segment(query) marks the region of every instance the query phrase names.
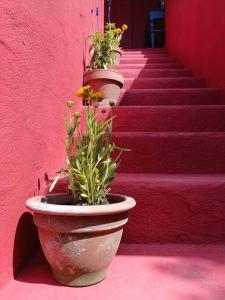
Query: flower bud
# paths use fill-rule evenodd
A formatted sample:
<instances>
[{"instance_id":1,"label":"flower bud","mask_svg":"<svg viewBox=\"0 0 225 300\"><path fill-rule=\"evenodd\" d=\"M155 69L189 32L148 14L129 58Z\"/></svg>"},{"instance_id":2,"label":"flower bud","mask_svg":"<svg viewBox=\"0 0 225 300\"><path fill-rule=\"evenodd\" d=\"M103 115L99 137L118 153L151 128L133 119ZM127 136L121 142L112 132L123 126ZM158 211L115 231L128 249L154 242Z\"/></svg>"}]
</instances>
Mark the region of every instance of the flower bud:
<instances>
[{"instance_id":1,"label":"flower bud","mask_svg":"<svg viewBox=\"0 0 225 300\"><path fill-rule=\"evenodd\" d=\"M128 29L128 28L127 24L123 24L122 27L122 28L124 31Z\"/></svg>"},{"instance_id":2,"label":"flower bud","mask_svg":"<svg viewBox=\"0 0 225 300\"><path fill-rule=\"evenodd\" d=\"M78 119L81 117L81 113L79 112L75 112L74 115L75 118Z\"/></svg>"},{"instance_id":3,"label":"flower bud","mask_svg":"<svg viewBox=\"0 0 225 300\"><path fill-rule=\"evenodd\" d=\"M67 106L68 108L72 108L74 104L74 102L72 101L67 101Z\"/></svg>"},{"instance_id":4,"label":"flower bud","mask_svg":"<svg viewBox=\"0 0 225 300\"><path fill-rule=\"evenodd\" d=\"M113 100L109 100L109 104L111 107L115 106L115 102Z\"/></svg>"}]
</instances>

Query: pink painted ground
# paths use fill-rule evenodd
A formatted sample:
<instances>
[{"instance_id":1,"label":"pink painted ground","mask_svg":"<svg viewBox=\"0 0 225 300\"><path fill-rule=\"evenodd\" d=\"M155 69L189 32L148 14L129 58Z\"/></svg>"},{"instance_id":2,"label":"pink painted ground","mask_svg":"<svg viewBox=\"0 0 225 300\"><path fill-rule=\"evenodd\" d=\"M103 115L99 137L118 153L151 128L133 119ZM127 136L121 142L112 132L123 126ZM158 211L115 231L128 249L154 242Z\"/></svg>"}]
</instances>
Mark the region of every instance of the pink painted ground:
<instances>
[{"instance_id":1,"label":"pink painted ground","mask_svg":"<svg viewBox=\"0 0 225 300\"><path fill-rule=\"evenodd\" d=\"M10 283L4 290L0 292L0 299L9 300L13 299L18 300L52 300L90 300L94 299L99 300L148 300L225 300L225 245L192 246L174 245L131 245L123 244L118 253L111 266L107 279L97 285L85 288L70 288L59 285L52 280L47 264L40 254L18 277L15 281Z\"/></svg>"}]
</instances>

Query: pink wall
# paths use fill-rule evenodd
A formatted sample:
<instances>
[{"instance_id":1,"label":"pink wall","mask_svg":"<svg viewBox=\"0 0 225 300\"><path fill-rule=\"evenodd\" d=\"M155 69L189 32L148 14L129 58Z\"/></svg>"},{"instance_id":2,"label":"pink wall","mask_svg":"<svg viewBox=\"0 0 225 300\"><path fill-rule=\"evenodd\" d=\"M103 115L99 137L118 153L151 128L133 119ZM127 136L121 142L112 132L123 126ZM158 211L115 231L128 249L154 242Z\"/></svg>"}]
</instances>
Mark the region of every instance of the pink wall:
<instances>
[{"instance_id":1,"label":"pink wall","mask_svg":"<svg viewBox=\"0 0 225 300\"><path fill-rule=\"evenodd\" d=\"M125 48L143 48L145 43L144 42L144 35L147 18L148 12L151 8L159 8L158 0L122 0L124 1L118 0L113 0L112 9L112 20L110 21L117 23L118 26L120 26L124 23L128 24L129 30L125 33L122 45Z\"/></svg>"},{"instance_id":2,"label":"pink wall","mask_svg":"<svg viewBox=\"0 0 225 300\"><path fill-rule=\"evenodd\" d=\"M167 47L170 53L177 58L179 61L192 68L194 72L203 76L207 79L210 86L225 88L225 61L224 57L225 53L225 0L219 0L215 1L207 0L197 0L193 1L187 0L167 0Z\"/></svg>"},{"instance_id":3,"label":"pink wall","mask_svg":"<svg viewBox=\"0 0 225 300\"><path fill-rule=\"evenodd\" d=\"M74 92L82 83L85 38L96 29L101 30L103 23L103 0L87 0L77 1L71 0L63 1L59 0L33 1L5 0L0 3L0 49L1 65L0 84L1 102L0 111L1 115L0 122L1 149L0 156L0 179L1 183L0 196L0 287L13 277L18 271L25 259L25 253L29 256L38 242L32 236L33 229L30 215L25 212L24 202L27 198L42 193L46 177L54 175L55 171L64 165L65 159L63 140L65 133L63 125L63 117L66 99L75 99ZM100 14L98 22L95 14L96 6L100 7ZM76 99L78 108L81 101ZM90 14L93 7L94 14Z\"/></svg>"}]
</instances>

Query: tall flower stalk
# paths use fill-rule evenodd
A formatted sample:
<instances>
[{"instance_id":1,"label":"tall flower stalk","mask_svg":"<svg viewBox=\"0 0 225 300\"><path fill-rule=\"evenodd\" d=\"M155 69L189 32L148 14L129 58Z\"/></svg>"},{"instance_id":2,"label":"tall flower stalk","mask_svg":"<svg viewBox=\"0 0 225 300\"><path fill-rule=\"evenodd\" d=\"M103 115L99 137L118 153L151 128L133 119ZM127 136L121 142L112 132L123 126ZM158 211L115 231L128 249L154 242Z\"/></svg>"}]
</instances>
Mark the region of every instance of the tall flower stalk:
<instances>
[{"instance_id":1,"label":"tall flower stalk","mask_svg":"<svg viewBox=\"0 0 225 300\"><path fill-rule=\"evenodd\" d=\"M128 29L128 27L126 24L122 25L122 28L116 28L116 27L115 23L106 23L104 32L96 32L92 34L91 39L91 43L90 52L92 52L92 55L90 63L88 67L87 68L91 70L96 69L107 69L115 66L115 59L113 55L115 51L115 49L119 47L124 33L124 31Z\"/></svg>"},{"instance_id":2,"label":"tall flower stalk","mask_svg":"<svg viewBox=\"0 0 225 300\"><path fill-rule=\"evenodd\" d=\"M67 155L67 168L59 171L57 176L51 186L50 191L52 191L60 176L64 175L64 176L68 177L68 188L73 196L74 202L76 204L88 205L105 204L107 203L107 195L110 191L109 185L115 179L115 172L119 165L120 161L120 157L123 151L128 151L128 149L117 147L112 141L112 123L114 118L111 114L111 117L105 120L99 120L97 112L98 103L102 101L104 97L103 93L94 92L90 86L85 86L78 90L76 94L77 96L85 99L88 104L85 108L85 130L81 130L81 114L78 112L72 113L73 102L67 102L67 106L69 110L69 117L65 117L65 126L67 133L65 140L65 147ZM117 154L112 154L117 151Z\"/></svg>"}]
</instances>

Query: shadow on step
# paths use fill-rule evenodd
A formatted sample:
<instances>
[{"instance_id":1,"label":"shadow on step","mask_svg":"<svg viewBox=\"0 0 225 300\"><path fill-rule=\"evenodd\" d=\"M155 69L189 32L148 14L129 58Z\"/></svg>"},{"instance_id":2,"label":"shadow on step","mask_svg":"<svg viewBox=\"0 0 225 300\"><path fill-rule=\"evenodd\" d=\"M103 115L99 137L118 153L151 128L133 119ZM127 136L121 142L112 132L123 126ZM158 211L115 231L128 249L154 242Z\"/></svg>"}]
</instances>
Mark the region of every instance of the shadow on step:
<instances>
[{"instance_id":1,"label":"shadow on step","mask_svg":"<svg viewBox=\"0 0 225 300\"><path fill-rule=\"evenodd\" d=\"M175 59L170 58L165 49L162 49L157 51L146 51L135 54L129 55L125 53L124 57L121 59L121 63L118 67L118 71L124 75L125 79L125 84L122 92L120 105L131 105L135 106L139 105L157 105L184 104L224 103L224 98L220 91L211 91L211 89L205 90L206 86L205 80L200 77L193 76L192 72L179 63L176 63ZM197 102L202 99L202 103ZM210 96L212 92L214 96ZM146 98L144 99L137 99L139 98Z\"/></svg>"}]
</instances>

